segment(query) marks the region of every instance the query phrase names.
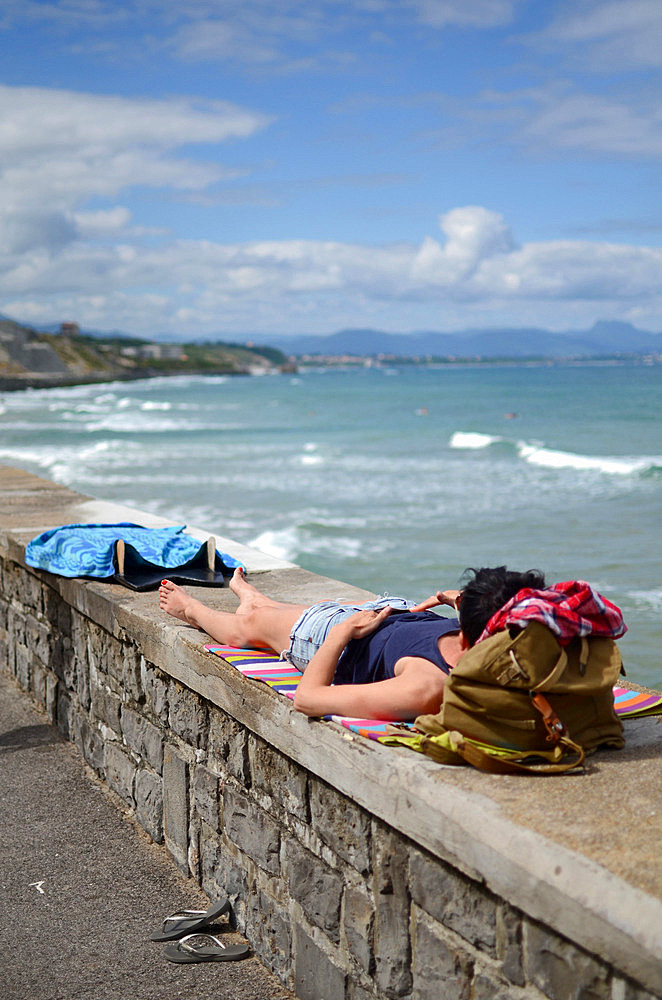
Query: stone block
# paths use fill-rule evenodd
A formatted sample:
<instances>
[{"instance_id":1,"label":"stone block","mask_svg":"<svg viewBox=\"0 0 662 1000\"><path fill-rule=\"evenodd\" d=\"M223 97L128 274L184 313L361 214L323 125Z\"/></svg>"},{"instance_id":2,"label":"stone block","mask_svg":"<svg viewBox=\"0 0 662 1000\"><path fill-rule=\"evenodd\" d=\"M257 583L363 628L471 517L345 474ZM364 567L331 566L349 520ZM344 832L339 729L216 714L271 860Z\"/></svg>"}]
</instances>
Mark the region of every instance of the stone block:
<instances>
[{"instance_id":1,"label":"stone block","mask_svg":"<svg viewBox=\"0 0 662 1000\"><path fill-rule=\"evenodd\" d=\"M254 949L268 967L285 979L291 967L291 927L289 915L283 911L283 906L262 890L251 893L247 903L247 931Z\"/></svg>"},{"instance_id":2,"label":"stone block","mask_svg":"<svg viewBox=\"0 0 662 1000\"><path fill-rule=\"evenodd\" d=\"M106 783L129 805L134 806L134 781L136 770L134 763L125 751L115 743L109 743L106 747Z\"/></svg>"},{"instance_id":3,"label":"stone block","mask_svg":"<svg viewBox=\"0 0 662 1000\"><path fill-rule=\"evenodd\" d=\"M188 770L186 763L178 754L172 744L166 744L164 749L163 770L163 820L165 844L180 870L188 874L188 790L187 786Z\"/></svg>"},{"instance_id":4,"label":"stone block","mask_svg":"<svg viewBox=\"0 0 662 1000\"><path fill-rule=\"evenodd\" d=\"M252 863L245 867L216 832L202 822L200 832L200 857L201 883L204 890L211 899L226 895L232 904L231 924L243 932L246 927L246 901L252 893L249 888L253 882Z\"/></svg>"},{"instance_id":5,"label":"stone block","mask_svg":"<svg viewBox=\"0 0 662 1000\"><path fill-rule=\"evenodd\" d=\"M75 742L80 748L86 762L101 776L105 776L106 762L106 744L97 726L91 723L86 718L81 717L76 725Z\"/></svg>"},{"instance_id":6,"label":"stone block","mask_svg":"<svg viewBox=\"0 0 662 1000\"><path fill-rule=\"evenodd\" d=\"M42 585L38 578L29 573L25 573L17 572L15 579L18 586L17 591L20 595L21 603L35 613L41 612L43 605L43 600Z\"/></svg>"},{"instance_id":7,"label":"stone block","mask_svg":"<svg viewBox=\"0 0 662 1000\"><path fill-rule=\"evenodd\" d=\"M57 704L59 684L58 678L54 674L50 673L46 677L46 711L49 718L53 724L57 724Z\"/></svg>"},{"instance_id":8,"label":"stone block","mask_svg":"<svg viewBox=\"0 0 662 1000\"><path fill-rule=\"evenodd\" d=\"M126 706L122 706L121 713L121 730L128 747L148 763L153 770L160 774L163 766L163 740L160 730L139 714Z\"/></svg>"},{"instance_id":9,"label":"stone block","mask_svg":"<svg viewBox=\"0 0 662 1000\"><path fill-rule=\"evenodd\" d=\"M375 971L374 977L378 988L390 997L402 997L411 990L411 947L409 934L410 914L408 859L407 845L401 835L375 820L373 827L373 881L375 905L374 941Z\"/></svg>"},{"instance_id":10,"label":"stone block","mask_svg":"<svg viewBox=\"0 0 662 1000\"><path fill-rule=\"evenodd\" d=\"M214 831L218 830L220 825L219 808L219 780L218 776L203 766L198 764L193 773L192 786L195 808L198 814Z\"/></svg>"},{"instance_id":11,"label":"stone block","mask_svg":"<svg viewBox=\"0 0 662 1000\"><path fill-rule=\"evenodd\" d=\"M14 670L16 679L20 686L26 691L30 691L31 665L32 657L29 648L21 643L17 643L15 647L15 651Z\"/></svg>"},{"instance_id":12,"label":"stone block","mask_svg":"<svg viewBox=\"0 0 662 1000\"><path fill-rule=\"evenodd\" d=\"M346 945L349 952L368 975L372 975L374 971L373 944L373 939L375 912L372 900L364 890L348 885L345 890L342 923Z\"/></svg>"},{"instance_id":13,"label":"stone block","mask_svg":"<svg viewBox=\"0 0 662 1000\"><path fill-rule=\"evenodd\" d=\"M25 616L23 612L15 603L11 603L8 608L8 623L7 627L8 631L13 637L15 644L27 645L26 644Z\"/></svg>"},{"instance_id":14,"label":"stone block","mask_svg":"<svg viewBox=\"0 0 662 1000\"><path fill-rule=\"evenodd\" d=\"M410 862L411 888L412 899L438 921L459 934L476 947L496 958L496 900L478 884L463 876L447 866L412 848Z\"/></svg>"},{"instance_id":15,"label":"stone block","mask_svg":"<svg viewBox=\"0 0 662 1000\"><path fill-rule=\"evenodd\" d=\"M35 700L41 707L45 708L46 702L46 670L39 662L34 661L32 665L32 672L30 688Z\"/></svg>"},{"instance_id":16,"label":"stone block","mask_svg":"<svg viewBox=\"0 0 662 1000\"><path fill-rule=\"evenodd\" d=\"M141 689L144 694L146 707L162 724L167 724L169 711L168 700L168 678L141 656L140 667Z\"/></svg>"},{"instance_id":17,"label":"stone block","mask_svg":"<svg viewBox=\"0 0 662 1000\"><path fill-rule=\"evenodd\" d=\"M74 711L71 700L66 690L60 685L58 685L57 692L56 723L60 731L65 738L72 740L74 733Z\"/></svg>"},{"instance_id":18,"label":"stone block","mask_svg":"<svg viewBox=\"0 0 662 1000\"><path fill-rule=\"evenodd\" d=\"M501 971L506 979L516 985L523 986L525 982L523 967L522 940L522 918L520 913L507 904L497 906L496 919L496 954L500 964Z\"/></svg>"},{"instance_id":19,"label":"stone block","mask_svg":"<svg viewBox=\"0 0 662 1000\"><path fill-rule=\"evenodd\" d=\"M509 984L494 978L488 974L481 973L474 976L473 986L471 996L471 1000L512 1000L513 993L512 988Z\"/></svg>"},{"instance_id":20,"label":"stone block","mask_svg":"<svg viewBox=\"0 0 662 1000\"><path fill-rule=\"evenodd\" d=\"M97 687L92 690L91 701L91 717L103 723L117 734L121 732L120 718L121 702L121 698L104 687Z\"/></svg>"},{"instance_id":21,"label":"stone block","mask_svg":"<svg viewBox=\"0 0 662 1000\"><path fill-rule=\"evenodd\" d=\"M375 994L368 991L358 984L352 981L349 984L349 989L348 996L349 1000L375 1000Z\"/></svg>"},{"instance_id":22,"label":"stone block","mask_svg":"<svg viewBox=\"0 0 662 1000\"><path fill-rule=\"evenodd\" d=\"M295 838L290 838L285 845L286 872L289 882L291 896L299 902L308 921L320 927L334 943L338 943L340 936L340 910L343 888L343 881L339 874L306 849Z\"/></svg>"},{"instance_id":23,"label":"stone block","mask_svg":"<svg viewBox=\"0 0 662 1000\"><path fill-rule=\"evenodd\" d=\"M132 644L128 643L123 645L121 661L122 665L122 680L123 688L136 703L141 704L145 702L145 694L142 683L141 668L142 657L139 650Z\"/></svg>"},{"instance_id":24,"label":"stone block","mask_svg":"<svg viewBox=\"0 0 662 1000\"><path fill-rule=\"evenodd\" d=\"M159 843L163 842L163 791L161 778L151 770L141 769L136 773L135 784L136 817L138 821L155 842Z\"/></svg>"},{"instance_id":25,"label":"stone block","mask_svg":"<svg viewBox=\"0 0 662 1000\"><path fill-rule=\"evenodd\" d=\"M208 761L222 773L232 776L244 787L249 788L251 783L247 735L245 730L240 724L216 707L211 706L209 716L208 741Z\"/></svg>"},{"instance_id":26,"label":"stone block","mask_svg":"<svg viewBox=\"0 0 662 1000\"><path fill-rule=\"evenodd\" d=\"M173 731L185 742L195 748L204 748L206 744L207 710L201 698L195 693L184 688L175 681L170 685L169 700L169 723Z\"/></svg>"},{"instance_id":27,"label":"stone block","mask_svg":"<svg viewBox=\"0 0 662 1000\"><path fill-rule=\"evenodd\" d=\"M82 661L76 658L76 690L81 707L88 713L91 705L91 699L90 676L88 666L86 661Z\"/></svg>"},{"instance_id":28,"label":"stone block","mask_svg":"<svg viewBox=\"0 0 662 1000\"><path fill-rule=\"evenodd\" d=\"M295 933L294 984L296 995L301 1000L345 1000L347 986L347 975L313 940L301 927L297 926Z\"/></svg>"},{"instance_id":29,"label":"stone block","mask_svg":"<svg viewBox=\"0 0 662 1000\"><path fill-rule=\"evenodd\" d=\"M235 844L264 870L272 874L280 873L280 830L278 824L245 795L225 785L223 793L223 806L224 830L229 840Z\"/></svg>"},{"instance_id":30,"label":"stone block","mask_svg":"<svg viewBox=\"0 0 662 1000\"><path fill-rule=\"evenodd\" d=\"M40 621L33 617L29 617L27 621L27 625L31 639L30 645L34 656L43 664L48 664L51 644L51 635L49 627L45 622Z\"/></svg>"},{"instance_id":31,"label":"stone block","mask_svg":"<svg viewBox=\"0 0 662 1000\"><path fill-rule=\"evenodd\" d=\"M44 614L46 619L52 627L52 632L57 635L65 635L70 636L72 629L72 613L71 608L60 596L57 592L49 587L46 591L44 602Z\"/></svg>"},{"instance_id":32,"label":"stone block","mask_svg":"<svg viewBox=\"0 0 662 1000\"><path fill-rule=\"evenodd\" d=\"M72 618L71 636L72 648L75 656L80 663L87 663L88 653L88 641L90 633L90 622L80 614L74 614Z\"/></svg>"},{"instance_id":33,"label":"stone block","mask_svg":"<svg viewBox=\"0 0 662 1000\"><path fill-rule=\"evenodd\" d=\"M612 1000L658 1000L662 997L662 993L658 993L654 994L644 989L628 979L624 979L619 976L614 976L612 982Z\"/></svg>"},{"instance_id":34,"label":"stone block","mask_svg":"<svg viewBox=\"0 0 662 1000\"><path fill-rule=\"evenodd\" d=\"M608 967L543 926L526 920L524 924L525 959L528 978L551 1000L611 1000L611 987Z\"/></svg>"},{"instance_id":35,"label":"stone block","mask_svg":"<svg viewBox=\"0 0 662 1000\"><path fill-rule=\"evenodd\" d=\"M460 948L450 945L441 927L427 914L416 907L414 915L413 950L413 996L418 1000L470 1000L473 975L473 966L470 956Z\"/></svg>"},{"instance_id":36,"label":"stone block","mask_svg":"<svg viewBox=\"0 0 662 1000\"><path fill-rule=\"evenodd\" d=\"M370 816L343 795L324 783L316 779L309 779L309 797L312 825L324 842L340 857L362 874L370 872Z\"/></svg>"},{"instance_id":37,"label":"stone block","mask_svg":"<svg viewBox=\"0 0 662 1000\"><path fill-rule=\"evenodd\" d=\"M284 755L259 738L251 737L248 743L249 758L253 787L264 790L279 806L306 823L309 818L307 795L307 774L301 768L297 767Z\"/></svg>"}]
</instances>

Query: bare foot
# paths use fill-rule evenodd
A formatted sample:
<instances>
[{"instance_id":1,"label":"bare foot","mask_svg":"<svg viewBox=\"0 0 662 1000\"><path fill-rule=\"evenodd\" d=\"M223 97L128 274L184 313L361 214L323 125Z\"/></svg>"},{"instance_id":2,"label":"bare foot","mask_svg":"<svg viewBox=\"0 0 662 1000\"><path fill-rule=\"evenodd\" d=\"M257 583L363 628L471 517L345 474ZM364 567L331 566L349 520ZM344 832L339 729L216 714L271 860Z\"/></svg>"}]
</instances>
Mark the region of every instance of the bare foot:
<instances>
[{"instance_id":1,"label":"bare foot","mask_svg":"<svg viewBox=\"0 0 662 1000\"><path fill-rule=\"evenodd\" d=\"M175 617L189 624L194 624L192 617L192 610L194 605L199 603L194 599L182 588L168 580L163 580L159 588L159 605L160 609Z\"/></svg>"},{"instance_id":2,"label":"bare foot","mask_svg":"<svg viewBox=\"0 0 662 1000\"><path fill-rule=\"evenodd\" d=\"M244 574L243 568L239 566L235 570L229 584L230 588L239 599L240 605L236 612L238 614L245 614L260 608L271 607L280 607L280 604L267 597L259 591L251 584L246 581Z\"/></svg>"}]
</instances>

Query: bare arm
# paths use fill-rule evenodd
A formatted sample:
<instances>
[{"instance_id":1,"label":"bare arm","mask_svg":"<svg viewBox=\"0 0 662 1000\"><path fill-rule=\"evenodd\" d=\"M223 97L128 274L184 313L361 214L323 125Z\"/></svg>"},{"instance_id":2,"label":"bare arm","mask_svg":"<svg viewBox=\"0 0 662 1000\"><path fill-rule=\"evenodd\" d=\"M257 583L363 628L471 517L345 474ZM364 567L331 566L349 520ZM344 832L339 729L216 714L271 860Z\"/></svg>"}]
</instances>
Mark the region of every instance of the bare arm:
<instances>
[{"instance_id":1,"label":"bare arm","mask_svg":"<svg viewBox=\"0 0 662 1000\"><path fill-rule=\"evenodd\" d=\"M458 590L448 590L444 591L438 591L414 607L410 609L410 612L416 612L428 610L433 607L446 605L452 607L457 610L457 599L461 592Z\"/></svg>"},{"instance_id":2,"label":"bare arm","mask_svg":"<svg viewBox=\"0 0 662 1000\"><path fill-rule=\"evenodd\" d=\"M294 707L305 715L316 717L329 714L396 720L409 720L422 713L438 711L443 697L444 674L431 662L419 657L407 657L399 662L401 668L397 676L378 682L363 684L331 685L339 659L349 640L371 634L388 615L390 608L377 612L360 612L331 629L328 637L308 665L297 688L294 699Z\"/></svg>"}]
</instances>

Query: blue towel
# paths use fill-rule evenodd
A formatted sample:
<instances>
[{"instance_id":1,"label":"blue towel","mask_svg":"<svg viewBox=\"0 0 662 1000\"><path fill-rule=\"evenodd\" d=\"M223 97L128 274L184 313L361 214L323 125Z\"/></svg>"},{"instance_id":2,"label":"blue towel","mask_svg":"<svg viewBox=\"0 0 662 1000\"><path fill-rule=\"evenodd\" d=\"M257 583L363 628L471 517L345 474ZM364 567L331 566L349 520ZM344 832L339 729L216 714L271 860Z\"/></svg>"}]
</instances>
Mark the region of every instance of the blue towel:
<instances>
[{"instance_id":1,"label":"blue towel","mask_svg":"<svg viewBox=\"0 0 662 1000\"><path fill-rule=\"evenodd\" d=\"M200 549L201 541L183 533L185 526L153 529L130 523L112 524L71 524L48 530L31 540L26 547L25 560L28 565L65 577L88 576L102 578L112 577L117 572L113 560L115 542L120 539L133 546L145 560L166 570L180 566L193 558ZM229 555L219 553L223 563L231 570L241 563Z\"/></svg>"}]
</instances>

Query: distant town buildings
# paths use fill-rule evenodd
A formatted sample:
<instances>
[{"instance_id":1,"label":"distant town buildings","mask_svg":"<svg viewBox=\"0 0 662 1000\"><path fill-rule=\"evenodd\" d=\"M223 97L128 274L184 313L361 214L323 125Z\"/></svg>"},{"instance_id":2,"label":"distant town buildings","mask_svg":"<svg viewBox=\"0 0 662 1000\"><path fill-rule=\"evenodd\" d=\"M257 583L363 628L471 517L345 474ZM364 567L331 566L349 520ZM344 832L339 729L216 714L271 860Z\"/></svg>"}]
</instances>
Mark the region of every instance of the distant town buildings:
<instances>
[{"instance_id":1,"label":"distant town buildings","mask_svg":"<svg viewBox=\"0 0 662 1000\"><path fill-rule=\"evenodd\" d=\"M60 329L60 333L62 336L73 337L78 337L80 334L80 329L79 324L69 321L61 322Z\"/></svg>"},{"instance_id":2,"label":"distant town buildings","mask_svg":"<svg viewBox=\"0 0 662 1000\"><path fill-rule=\"evenodd\" d=\"M187 358L183 350L181 345L149 343L136 346L130 346L122 348L120 352L122 356L129 357L140 358L146 360L166 360L185 361Z\"/></svg>"}]
</instances>

